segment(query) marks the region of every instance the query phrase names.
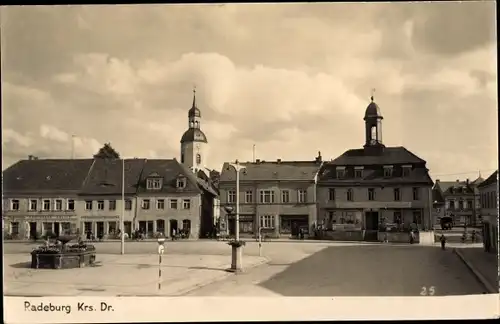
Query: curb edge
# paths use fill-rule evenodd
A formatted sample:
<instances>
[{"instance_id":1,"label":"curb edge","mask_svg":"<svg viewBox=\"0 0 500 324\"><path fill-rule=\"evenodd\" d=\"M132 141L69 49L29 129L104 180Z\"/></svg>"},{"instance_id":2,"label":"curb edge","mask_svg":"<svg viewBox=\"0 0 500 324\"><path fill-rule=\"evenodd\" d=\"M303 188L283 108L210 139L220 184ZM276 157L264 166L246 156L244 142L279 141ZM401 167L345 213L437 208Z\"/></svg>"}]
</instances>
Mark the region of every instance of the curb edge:
<instances>
[{"instance_id":1,"label":"curb edge","mask_svg":"<svg viewBox=\"0 0 500 324\"><path fill-rule=\"evenodd\" d=\"M457 248L453 248L453 251L462 261L473 274L481 283L486 289L489 293L493 293L494 294L498 293L498 292L478 270L468 261L466 259L463 255Z\"/></svg>"}]
</instances>

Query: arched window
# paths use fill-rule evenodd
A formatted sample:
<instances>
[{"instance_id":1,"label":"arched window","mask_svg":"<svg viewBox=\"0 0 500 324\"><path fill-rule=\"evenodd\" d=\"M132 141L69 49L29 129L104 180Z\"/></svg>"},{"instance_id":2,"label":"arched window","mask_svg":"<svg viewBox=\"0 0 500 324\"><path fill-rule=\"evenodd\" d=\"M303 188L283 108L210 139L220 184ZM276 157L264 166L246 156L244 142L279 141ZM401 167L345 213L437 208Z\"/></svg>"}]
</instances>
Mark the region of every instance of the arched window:
<instances>
[{"instance_id":1,"label":"arched window","mask_svg":"<svg viewBox=\"0 0 500 324\"><path fill-rule=\"evenodd\" d=\"M199 128L199 122L197 121L195 121L195 128Z\"/></svg>"},{"instance_id":2,"label":"arched window","mask_svg":"<svg viewBox=\"0 0 500 324\"><path fill-rule=\"evenodd\" d=\"M196 156L196 162L198 165L201 164L201 156L202 155L198 154Z\"/></svg>"},{"instance_id":3,"label":"arched window","mask_svg":"<svg viewBox=\"0 0 500 324\"><path fill-rule=\"evenodd\" d=\"M377 140L377 128L376 126L372 126L370 130L371 136L371 138L370 138L372 142L376 142Z\"/></svg>"},{"instance_id":4,"label":"arched window","mask_svg":"<svg viewBox=\"0 0 500 324\"><path fill-rule=\"evenodd\" d=\"M195 127L194 126L194 125L193 121L190 121L189 126L191 128Z\"/></svg>"}]
</instances>

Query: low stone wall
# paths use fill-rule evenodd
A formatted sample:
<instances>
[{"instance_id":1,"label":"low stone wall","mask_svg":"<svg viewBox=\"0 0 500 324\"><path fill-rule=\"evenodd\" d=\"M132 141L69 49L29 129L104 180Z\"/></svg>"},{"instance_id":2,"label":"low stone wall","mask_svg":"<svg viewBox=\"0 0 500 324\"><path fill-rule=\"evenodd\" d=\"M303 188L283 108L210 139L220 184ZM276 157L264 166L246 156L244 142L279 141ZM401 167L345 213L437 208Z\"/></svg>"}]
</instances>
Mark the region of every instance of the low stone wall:
<instances>
[{"instance_id":1,"label":"low stone wall","mask_svg":"<svg viewBox=\"0 0 500 324\"><path fill-rule=\"evenodd\" d=\"M387 238L388 242L399 243L409 243L410 241L410 237L408 232L378 232L378 240L381 242L385 241L384 240L385 234L387 234ZM415 239L414 243L419 243L420 241L420 237L419 233L415 233Z\"/></svg>"},{"instance_id":2,"label":"low stone wall","mask_svg":"<svg viewBox=\"0 0 500 324\"><path fill-rule=\"evenodd\" d=\"M357 231L323 231L319 233L319 235L318 239L323 240L328 240L349 241L363 241L364 239L364 231L359 230Z\"/></svg>"},{"instance_id":3,"label":"low stone wall","mask_svg":"<svg viewBox=\"0 0 500 324\"><path fill-rule=\"evenodd\" d=\"M56 269L73 268L80 268L94 263L96 258L96 251L88 251L86 252L80 252L58 253L40 253L32 252L31 255L32 258L31 263L31 268L37 269L44 268Z\"/></svg>"}]
</instances>

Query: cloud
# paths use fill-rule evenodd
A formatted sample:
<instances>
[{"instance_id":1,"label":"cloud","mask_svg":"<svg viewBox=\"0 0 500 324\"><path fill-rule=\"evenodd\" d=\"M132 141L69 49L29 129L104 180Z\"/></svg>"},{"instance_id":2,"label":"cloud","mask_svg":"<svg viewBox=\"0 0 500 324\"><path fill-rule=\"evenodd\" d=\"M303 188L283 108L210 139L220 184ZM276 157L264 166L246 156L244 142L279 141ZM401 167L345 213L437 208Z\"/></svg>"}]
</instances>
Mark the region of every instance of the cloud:
<instances>
[{"instance_id":1,"label":"cloud","mask_svg":"<svg viewBox=\"0 0 500 324\"><path fill-rule=\"evenodd\" d=\"M497 120L496 41L490 29L495 17L489 10L492 5L472 2L463 7L461 3L433 4L418 3L215 5L170 6L156 5L126 6L71 6L40 9L36 7L15 7L2 10L3 30L2 107L4 135L4 159L11 161L33 154L43 156L68 157L71 149L71 134L75 134L74 147L78 157L92 156L102 143L110 142L123 157L179 157L180 139L188 125L187 112L191 106L193 85L197 88L197 103L202 113L201 127L210 141L209 166L218 169L225 160L252 160L252 146L256 146L257 157L263 159L313 160L319 149L325 159L334 158L349 148L361 147L364 143L363 115L372 90L384 116L383 137L386 145L403 145L428 161L432 173L443 174L494 167L497 163Z\"/></svg>"}]
</instances>

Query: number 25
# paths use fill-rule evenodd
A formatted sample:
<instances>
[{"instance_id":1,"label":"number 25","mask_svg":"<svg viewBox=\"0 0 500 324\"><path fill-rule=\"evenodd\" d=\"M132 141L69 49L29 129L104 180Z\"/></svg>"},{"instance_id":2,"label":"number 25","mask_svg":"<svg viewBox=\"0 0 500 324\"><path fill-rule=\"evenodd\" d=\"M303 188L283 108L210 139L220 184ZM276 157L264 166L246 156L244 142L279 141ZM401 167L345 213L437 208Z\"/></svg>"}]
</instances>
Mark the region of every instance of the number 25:
<instances>
[{"instance_id":1,"label":"number 25","mask_svg":"<svg viewBox=\"0 0 500 324\"><path fill-rule=\"evenodd\" d=\"M434 286L430 286L427 290L427 287L423 286L420 295L425 296L433 296L435 293L435 288Z\"/></svg>"}]
</instances>

